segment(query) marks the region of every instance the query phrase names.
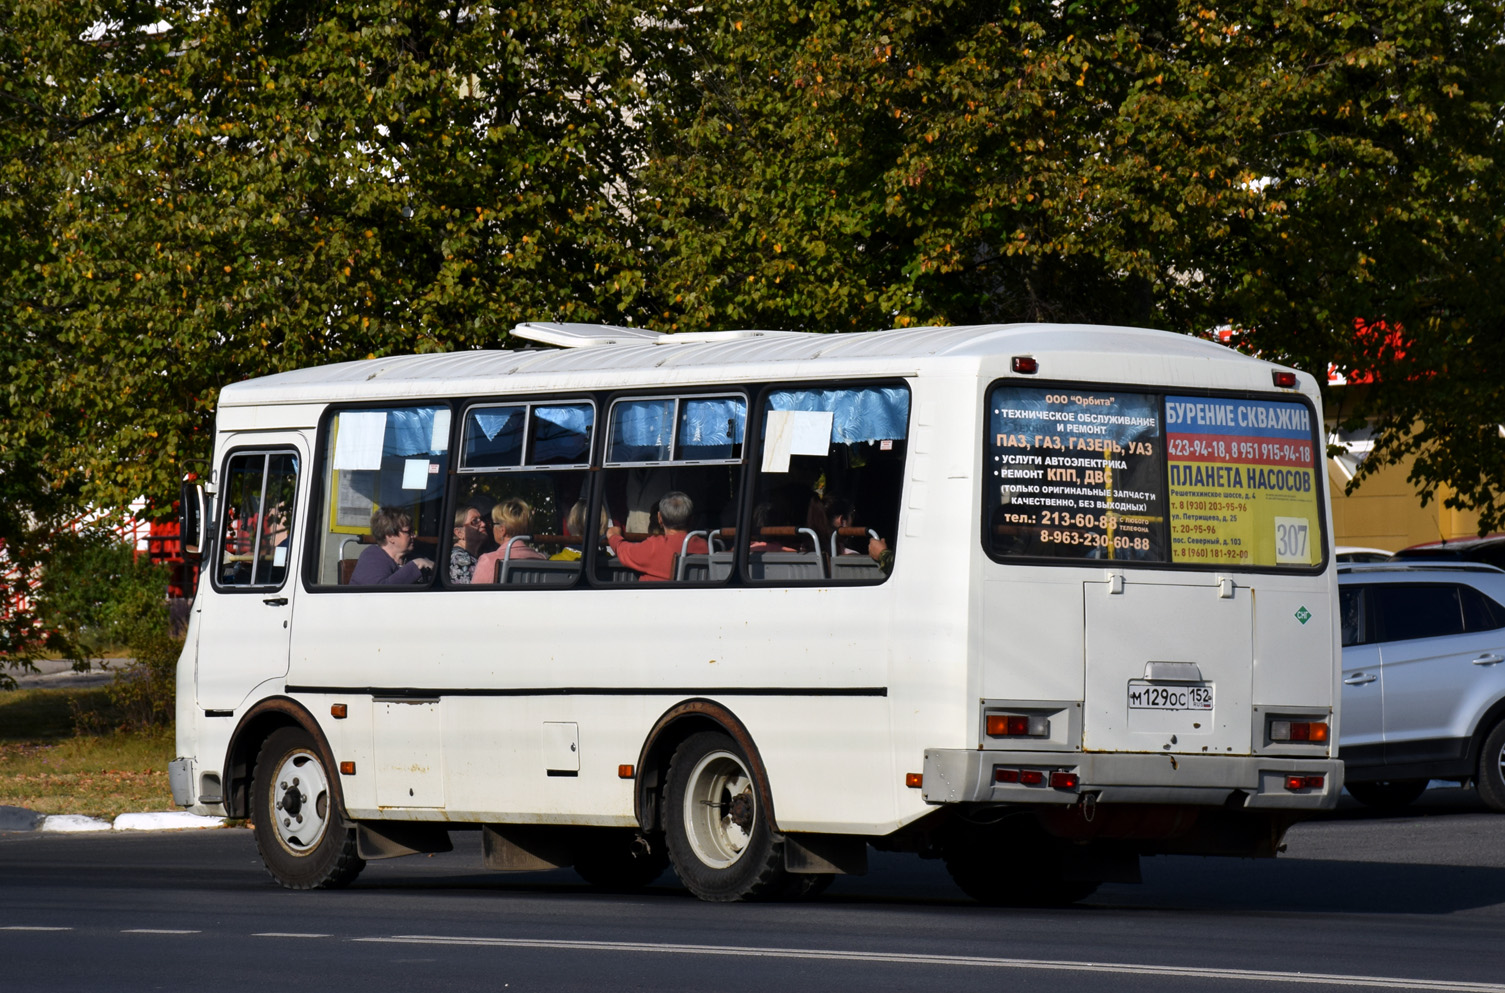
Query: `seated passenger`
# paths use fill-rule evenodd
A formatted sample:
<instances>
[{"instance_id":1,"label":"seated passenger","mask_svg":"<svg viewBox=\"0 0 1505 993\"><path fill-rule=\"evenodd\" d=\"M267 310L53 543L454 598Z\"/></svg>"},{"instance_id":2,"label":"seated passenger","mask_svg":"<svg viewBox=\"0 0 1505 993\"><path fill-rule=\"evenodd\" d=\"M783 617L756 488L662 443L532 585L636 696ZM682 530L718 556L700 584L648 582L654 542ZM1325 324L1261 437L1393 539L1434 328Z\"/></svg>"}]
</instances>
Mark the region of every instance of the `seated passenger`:
<instances>
[{"instance_id":1,"label":"seated passenger","mask_svg":"<svg viewBox=\"0 0 1505 993\"><path fill-rule=\"evenodd\" d=\"M822 502L825 526L821 531L822 540L829 542L830 536L843 528L855 527L855 507L851 500L834 495L827 495ZM870 536L866 537L867 554L878 563L884 573L888 573L892 568L893 555L884 539ZM861 553L838 537L836 547L837 555L857 555Z\"/></svg>"},{"instance_id":2,"label":"seated passenger","mask_svg":"<svg viewBox=\"0 0 1505 993\"><path fill-rule=\"evenodd\" d=\"M498 502L492 509L492 535L497 545L496 549L481 556L476 563L471 583L488 584L499 582L500 568L502 561L541 560L547 557L524 541L513 541L512 539L530 534L532 509L527 502L519 498L508 498Z\"/></svg>"},{"instance_id":3,"label":"seated passenger","mask_svg":"<svg viewBox=\"0 0 1505 993\"><path fill-rule=\"evenodd\" d=\"M801 550L797 530L785 522L775 522L774 517L775 513L773 503L765 501L756 505L753 510L752 519L752 539L748 546L750 552L792 552ZM786 535L769 534L768 529L776 527L790 533Z\"/></svg>"},{"instance_id":4,"label":"seated passenger","mask_svg":"<svg viewBox=\"0 0 1505 993\"><path fill-rule=\"evenodd\" d=\"M580 500L573 505L567 515L565 524L568 535L577 540L549 557L553 560L577 561L582 558L586 527L585 517L588 507L586 500ZM609 515L603 505L600 515L598 538L604 536L610 523Z\"/></svg>"},{"instance_id":5,"label":"seated passenger","mask_svg":"<svg viewBox=\"0 0 1505 993\"><path fill-rule=\"evenodd\" d=\"M454 518L453 541L449 562L449 581L453 584L470 584L482 548L486 543L490 530L488 523L479 510L471 505L457 510Z\"/></svg>"},{"instance_id":6,"label":"seated passenger","mask_svg":"<svg viewBox=\"0 0 1505 993\"><path fill-rule=\"evenodd\" d=\"M357 561L350 579L351 585L405 584L422 582L431 574L434 562L426 558L408 558L415 542L410 516L399 509L379 508L372 513L371 534L376 543L365 548Z\"/></svg>"},{"instance_id":7,"label":"seated passenger","mask_svg":"<svg viewBox=\"0 0 1505 993\"><path fill-rule=\"evenodd\" d=\"M623 537L621 529L615 526L608 527L606 533L609 546L619 562L642 575L643 581L667 581L673 579L674 559L684 546L693 514L693 502L684 492L670 491L660 499L655 516L656 521L662 528L662 534L655 534L641 541L629 542ZM707 554L709 550L706 540L698 536L690 540L686 551L691 554Z\"/></svg>"}]
</instances>

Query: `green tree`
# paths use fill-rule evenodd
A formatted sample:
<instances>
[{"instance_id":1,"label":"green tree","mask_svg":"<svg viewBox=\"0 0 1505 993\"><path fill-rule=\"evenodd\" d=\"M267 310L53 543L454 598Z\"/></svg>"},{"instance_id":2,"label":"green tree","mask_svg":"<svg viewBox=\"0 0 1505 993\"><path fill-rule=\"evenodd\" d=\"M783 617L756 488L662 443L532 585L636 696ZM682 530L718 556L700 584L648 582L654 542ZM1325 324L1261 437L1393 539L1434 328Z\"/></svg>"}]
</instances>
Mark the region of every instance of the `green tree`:
<instances>
[{"instance_id":1,"label":"green tree","mask_svg":"<svg viewBox=\"0 0 1505 993\"><path fill-rule=\"evenodd\" d=\"M45 0L16 0L7 14L4 83L25 96L6 102L7 194L25 192L26 229L0 236L13 263L0 294L3 353L9 416L0 437L7 460L26 450L40 489L76 484L77 500L112 507L145 492L162 506L173 496L180 461L205 455L218 386L254 375L372 354L499 345L518 319L634 320L642 281L627 211L635 152L631 113L644 94L637 65L656 60L653 28L637 25L633 9L604 3L521 3L504 8L391 0L333 3L263 0L242 4L166 3L57 6Z\"/></svg>"},{"instance_id":2,"label":"green tree","mask_svg":"<svg viewBox=\"0 0 1505 993\"><path fill-rule=\"evenodd\" d=\"M1369 467L1415 453L1414 480L1423 493L1447 482L1489 529L1502 523L1505 445L1494 426L1505 417L1505 391L1492 373L1503 360L1501 239L1505 13L1497 2L1250 2L1240 3L870 2L825 1L699 7L681 26L694 68L654 111L655 154L645 174L655 238L648 286L663 303L659 320L688 328L740 324L819 330L987 321L1079 320L1098 323L1145 323L1199 335L1226 324L1243 329L1243 346L1324 377L1329 363L1378 375L1367 406L1344 416L1377 416L1382 433ZM1402 349L1379 347L1385 335L1356 335L1356 319L1404 329Z\"/></svg>"},{"instance_id":3,"label":"green tree","mask_svg":"<svg viewBox=\"0 0 1505 993\"><path fill-rule=\"evenodd\" d=\"M182 460L205 455L218 386L247 376L384 352L499 346L518 319L597 320L691 329L756 325L830 331L948 322L1054 320L1152 324L1197 335L1230 323L1259 354L1322 374L1329 362L1378 375L1365 410L1383 429L1372 464L1414 453L1418 488L1448 484L1494 528L1504 515L1505 439L1500 439L1501 267L1505 9L1484 0L1255 0L1215 7L1161 0L1114 4L965 0L813 0L668 8L608 2L436 6L409 0L269 0L55 5L44 0L13 0L0 15L0 323L0 488L34 521L81 502L117 507L141 492L166 507ZM1380 322L1395 335L1356 335L1354 321Z\"/></svg>"}]
</instances>

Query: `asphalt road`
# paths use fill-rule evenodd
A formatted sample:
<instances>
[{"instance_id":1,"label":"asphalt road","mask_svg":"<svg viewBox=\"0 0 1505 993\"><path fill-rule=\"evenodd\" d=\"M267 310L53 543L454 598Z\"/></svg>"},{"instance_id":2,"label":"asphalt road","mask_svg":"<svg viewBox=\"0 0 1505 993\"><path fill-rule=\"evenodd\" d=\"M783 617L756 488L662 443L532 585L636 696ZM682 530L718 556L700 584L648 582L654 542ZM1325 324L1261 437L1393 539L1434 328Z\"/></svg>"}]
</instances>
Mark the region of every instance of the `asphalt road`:
<instances>
[{"instance_id":1,"label":"asphalt road","mask_svg":"<svg viewBox=\"0 0 1505 993\"><path fill-rule=\"evenodd\" d=\"M1505 817L1484 812L1470 792L1436 789L1404 816L1376 816L1354 808L1292 830L1287 854L1274 861L1161 857L1145 861L1143 885L1108 885L1079 907L1045 911L989 910L964 899L937 863L876 853L869 876L841 879L815 901L796 904L710 905L689 898L670 873L644 892L628 896L593 893L569 871L506 875L481 870L478 835L456 834L457 852L372 863L348 891L308 893L285 892L269 881L246 830L137 834L0 834L0 990L213 990L716 990L1156 990L1420 989L1505 991Z\"/></svg>"}]
</instances>

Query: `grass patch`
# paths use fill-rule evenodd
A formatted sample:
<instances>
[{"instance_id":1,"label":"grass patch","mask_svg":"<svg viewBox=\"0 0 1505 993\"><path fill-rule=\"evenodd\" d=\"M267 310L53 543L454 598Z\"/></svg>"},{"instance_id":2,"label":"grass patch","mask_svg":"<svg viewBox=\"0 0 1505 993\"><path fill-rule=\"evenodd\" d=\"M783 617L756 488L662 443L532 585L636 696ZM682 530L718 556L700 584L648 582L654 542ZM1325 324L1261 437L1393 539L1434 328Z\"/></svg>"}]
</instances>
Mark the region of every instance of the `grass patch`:
<instances>
[{"instance_id":1,"label":"grass patch","mask_svg":"<svg viewBox=\"0 0 1505 993\"><path fill-rule=\"evenodd\" d=\"M76 714L108 712L109 698L104 688L77 689L29 689L0 694L0 805L24 807L42 814L79 814L110 819L122 813L173 809L166 768L175 751L173 730L119 731L95 735L75 733Z\"/></svg>"}]
</instances>

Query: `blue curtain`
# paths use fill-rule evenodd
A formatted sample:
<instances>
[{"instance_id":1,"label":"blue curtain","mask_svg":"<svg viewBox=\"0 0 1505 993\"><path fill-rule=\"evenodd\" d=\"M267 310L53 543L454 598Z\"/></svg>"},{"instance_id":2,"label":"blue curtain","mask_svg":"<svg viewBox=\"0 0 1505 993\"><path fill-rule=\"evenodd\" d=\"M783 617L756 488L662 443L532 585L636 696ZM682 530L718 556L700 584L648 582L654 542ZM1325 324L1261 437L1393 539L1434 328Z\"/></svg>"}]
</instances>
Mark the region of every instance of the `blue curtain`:
<instances>
[{"instance_id":1,"label":"blue curtain","mask_svg":"<svg viewBox=\"0 0 1505 993\"><path fill-rule=\"evenodd\" d=\"M680 458L700 460L734 458L744 437L746 416L746 401L740 397L715 397L682 400L681 405L678 439Z\"/></svg>"},{"instance_id":2,"label":"blue curtain","mask_svg":"<svg viewBox=\"0 0 1505 993\"><path fill-rule=\"evenodd\" d=\"M591 433L594 409L590 404L539 406L533 408L533 435L528 464L583 464L589 462Z\"/></svg>"},{"instance_id":3,"label":"blue curtain","mask_svg":"<svg viewBox=\"0 0 1505 993\"><path fill-rule=\"evenodd\" d=\"M495 407L472 410L468 413L464 440L465 466L469 468L506 467L521 465L522 437L525 407Z\"/></svg>"},{"instance_id":4,"label":"blue curtain","mask_svg":"<svg viewBox=\"0 0 1505 993\"><path fill-rule=\"evenodd\" d=\"M635 462L668 461L675 403L671 399L627 401L616 404L612 410L611 441L608 459L614 462Z\"/></svg>"},{"instance_id":5,"label":"blue curtain","mask_svg":"<svg viewBox=\"0 0 1505 993\"><path fill-rule=\"evenodd\" d=\"M771 393L767 404L770 410L787 410L821 412L829 411L833 413L832 443L848 444L886 440L906 439L909 404L909 392L900 386L860 389L808 390L787 390Z\"/></svg>"}]
</instances>

